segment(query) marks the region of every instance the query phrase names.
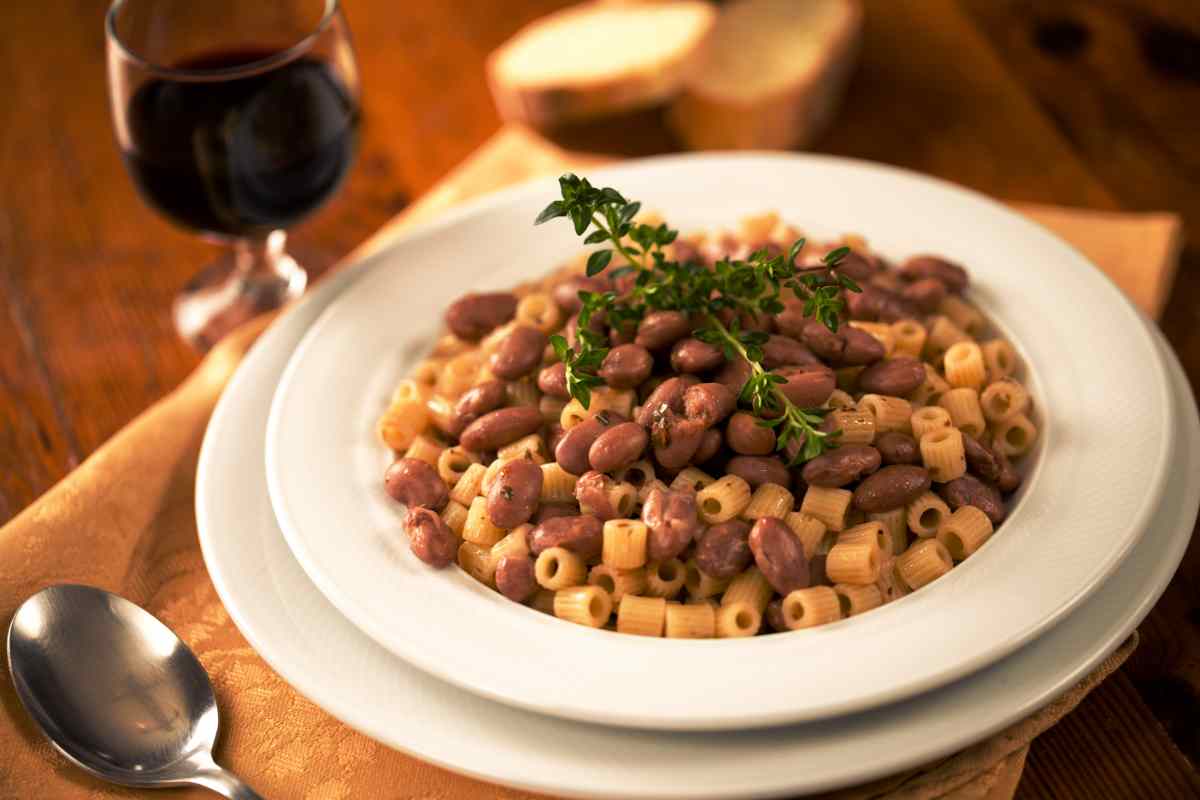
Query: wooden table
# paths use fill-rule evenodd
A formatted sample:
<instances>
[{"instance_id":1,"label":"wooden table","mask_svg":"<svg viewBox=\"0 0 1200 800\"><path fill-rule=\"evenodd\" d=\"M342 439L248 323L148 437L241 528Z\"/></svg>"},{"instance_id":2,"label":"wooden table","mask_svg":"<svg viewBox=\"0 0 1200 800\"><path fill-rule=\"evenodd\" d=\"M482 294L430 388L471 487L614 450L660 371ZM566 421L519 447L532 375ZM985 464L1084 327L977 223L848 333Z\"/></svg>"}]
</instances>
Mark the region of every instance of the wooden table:
<instances>
[{"instance_id":1,"label":"wooden table","mask_svg":"<svg viewBox=\"0 0 1200 800\"><path fill-rule=\"evenodd\" d=\"M0 170L4 192L0 213L0 524L55 483L131 418L178 383L198 361L172 331L168 310L176 288L216 251L170 225L139 202L113 146L105 84L101 0L41 3L17 0L0 5ZM1200 222L1200 3L1164 0L879 0L869 3L865 53L844 114L817 150L888 162L940 176L1004 198L1112 209L1178 210L1194 231ZM528 20L563 4L560 0L345 0L364 76L364 138L358 165L338 198L294 232L297 243L338 256L365 238L489 136L498 124L481 72L486 53ZM1193 543L1175 581L1143 626L1142 646L1123 670L1034 746L1018 796L1068 798L1187 797L1200 791L1200 605L1200 544ZM1162 323L1196 387L1200 387L1200 251L1190 247ZM616 125L564 132L568 144L640 156L676 148L655 113L643 113Z\"/></svg>"}]
</instances>

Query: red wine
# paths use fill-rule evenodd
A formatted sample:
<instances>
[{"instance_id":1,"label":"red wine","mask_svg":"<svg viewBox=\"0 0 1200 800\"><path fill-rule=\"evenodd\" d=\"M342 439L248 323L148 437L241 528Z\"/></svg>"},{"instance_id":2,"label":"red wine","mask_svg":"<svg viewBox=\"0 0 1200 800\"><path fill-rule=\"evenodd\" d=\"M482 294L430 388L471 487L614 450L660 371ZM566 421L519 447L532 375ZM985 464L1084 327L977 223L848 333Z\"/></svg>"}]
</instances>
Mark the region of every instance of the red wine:
<instances>
[{"instance_id":1,"label":"red wine","mask_svg":"<svg viewBox=\"0 0 1200 800\"><path fill-rule=\"evenodd\" d=\"M317 208L336 189L352 161L357 141L358 111L354 100L326 63L302 57L256 75L219 80L190 81L168 78L156 79L141 86L130 100L128 111L129 140L122 153L140 191L149 202L180 223L202 231L233 236L257 236L288 226ZM275 51L245 49L211 53L176 64L179 69L215 69L248 64L273 55Z\"/></svg>"}]
</instances>

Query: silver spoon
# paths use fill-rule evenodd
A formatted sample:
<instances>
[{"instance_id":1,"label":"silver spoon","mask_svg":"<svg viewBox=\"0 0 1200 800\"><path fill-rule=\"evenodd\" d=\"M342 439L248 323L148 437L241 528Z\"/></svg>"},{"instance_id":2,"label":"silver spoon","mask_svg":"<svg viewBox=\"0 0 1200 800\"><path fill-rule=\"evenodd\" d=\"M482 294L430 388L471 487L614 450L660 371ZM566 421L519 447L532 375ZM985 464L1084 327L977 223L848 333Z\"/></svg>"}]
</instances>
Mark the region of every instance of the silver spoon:
<instances>
[{"instance_id":1,"label":"silver spoon","mask_svg":"<svg viewBox=\"0 0 1200 800\"><path fill-rule=\"evenodd\" d=\"M213 761L212 752L218 729L218 714L213 690L205 671L190 649L158 619L126 599L92 587L65 584L48 587L26 600L15 613L8 633L7 646L9 669L20 701L54 746L74 763L96 776L122 785L147 788L197 784L233 800L263 800L255 791Z\"/></svg>"}]
</instances>

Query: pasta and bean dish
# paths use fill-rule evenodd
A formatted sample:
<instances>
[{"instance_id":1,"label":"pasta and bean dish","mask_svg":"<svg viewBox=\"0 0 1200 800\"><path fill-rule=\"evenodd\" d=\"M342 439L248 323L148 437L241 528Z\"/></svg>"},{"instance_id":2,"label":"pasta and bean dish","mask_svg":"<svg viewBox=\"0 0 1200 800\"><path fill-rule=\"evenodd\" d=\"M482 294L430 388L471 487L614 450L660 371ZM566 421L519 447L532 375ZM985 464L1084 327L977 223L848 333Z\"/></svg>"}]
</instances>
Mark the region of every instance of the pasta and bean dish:
<instances>
[{"instance_id":1,"label":"pasta and bean dish","mask_svg":"<svg viewBox=\"0 0 1200 800\"><path fill-rule=\"evenodd\" d=\"M383 478L388 495L406 507L403 526L414 555L435 567L457 566L507 598L574 623L632 634L681 638L741 637L813 627L869 611L935 581L981 548L1006 516L1006 499L1022 481L1012 462L1027 454L1038 436L1017 353L964 296L969 277L963 268L941 257L920 254L893 265L856 235L818 245L771 214L744 220L735 231L682 237L613 191L564 175L563 194L538 221L566 217L589 243L610 243L538 282L508 292L468 293L444 314L448 332L395 391L377 429L395 457Z\"/></svg>"}]
</instances>

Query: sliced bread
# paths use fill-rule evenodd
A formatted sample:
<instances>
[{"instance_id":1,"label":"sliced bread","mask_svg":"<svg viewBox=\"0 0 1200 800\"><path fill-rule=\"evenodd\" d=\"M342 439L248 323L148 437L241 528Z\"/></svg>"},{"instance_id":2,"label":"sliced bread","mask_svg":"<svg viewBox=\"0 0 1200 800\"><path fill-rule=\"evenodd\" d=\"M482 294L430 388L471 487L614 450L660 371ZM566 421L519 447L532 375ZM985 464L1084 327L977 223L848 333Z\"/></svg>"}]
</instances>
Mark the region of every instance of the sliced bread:
<instances>
[{"instance_id":1,"label":"sliced bread","mask_svg":"<svg viewBox=\"0 0 1200 800\"><path fill-rule=\"evenodd\" d=\"M674 0L650 4L626 4L590 2L564 9L531 23L491 54L488 63L488 81L501 117L542 127L660 103L676 94L695 66L718 16L713 6L700 0Z\"/></svg>"},{"instance_id":2,"label":"sliced bread","mask_svg":"<svg viewBox=\"0 0 1200 800\"><path fill-rule=\"evenodd\" d=\"M859 0L738 0L725 6L699 63L668 111L668 122L687 146L696 149L779 149L808 146L825 129L834 116L857 59L863 15Z\"/></svg>"}]
</instances>

